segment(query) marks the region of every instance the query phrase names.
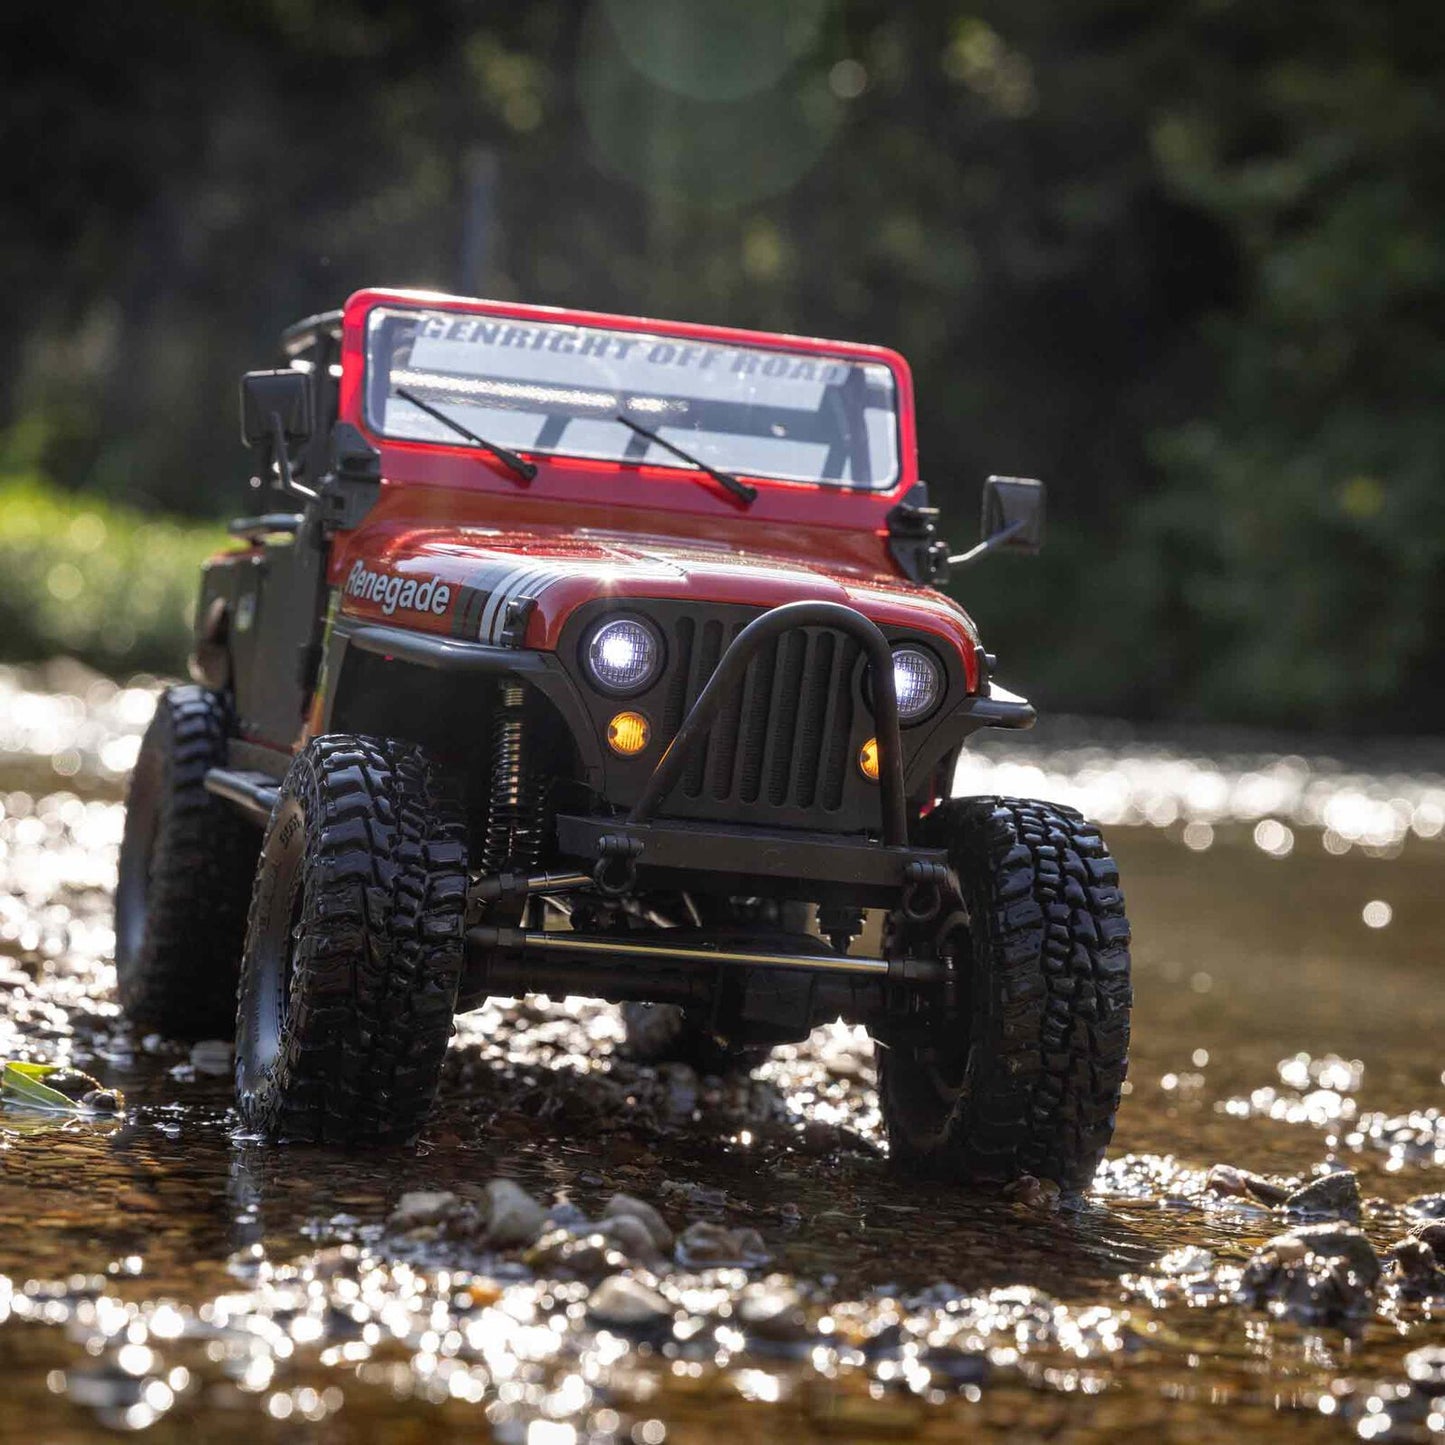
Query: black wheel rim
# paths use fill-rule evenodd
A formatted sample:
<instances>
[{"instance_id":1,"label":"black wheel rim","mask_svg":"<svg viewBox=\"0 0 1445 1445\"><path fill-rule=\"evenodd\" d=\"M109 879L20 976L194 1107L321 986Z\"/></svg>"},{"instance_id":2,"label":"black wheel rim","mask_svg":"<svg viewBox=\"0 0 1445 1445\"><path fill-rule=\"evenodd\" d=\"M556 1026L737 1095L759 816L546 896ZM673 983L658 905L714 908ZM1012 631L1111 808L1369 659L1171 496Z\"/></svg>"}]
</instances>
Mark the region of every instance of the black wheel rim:
<instances>
[{"instance_id":1,"label":"black wheel rim","mask_svg":"<svg viewBox=\"0 0 1445 1445\"><path fill-rule=\"evenodd\" d=\"M274 1067L284 1048L291 1009L291 993L305 900L304 877L305 833L298 805L293 800L275 820L260 865L272 873L264 904L254 919L244 965L246 1009L238 1040L239 1081L243 1089L253 1086Z\"/></svg>"},{"instance_id":2,"label":"black wheel rim","mask_svg":"<svg viewBox=\"0 0 1445 1445\"><path fill-rule=\"evenodd\" d=\"M116 963L119 974L127 975L144 944L154 857L160 830L160 816L165 767L159 748L143 746L138 756L128 793L122 842L119 855L116 894Z\"/></svg>"},{"instance_id":3,"label":"black wheel rim","mask_svg":"<svg viewBox=\"0 0 1445 1445\"><path fill-rule=\"evenodd\" d=\"M971 941L966 922L957 914L944 921L935 943L937 956L953 968L954 1010L950 1011L949 1037L946 1043L913 1044L895 1051L901 1066L890 1070L890 1087L906 1106L898 1121L925 1147L943 1126L966 1088L971 1049L967 1031L970 1023Z\"/></svg>"}]
</instances>

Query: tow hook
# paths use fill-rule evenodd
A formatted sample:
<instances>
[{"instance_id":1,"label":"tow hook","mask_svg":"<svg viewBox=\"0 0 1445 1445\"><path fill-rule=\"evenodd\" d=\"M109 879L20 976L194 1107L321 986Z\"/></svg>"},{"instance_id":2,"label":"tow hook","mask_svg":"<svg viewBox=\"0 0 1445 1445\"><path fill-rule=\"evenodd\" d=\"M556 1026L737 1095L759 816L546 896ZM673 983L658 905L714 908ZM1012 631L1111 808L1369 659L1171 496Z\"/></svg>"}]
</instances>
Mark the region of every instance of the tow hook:
<instances>
[{"instance_id":1,"label":"tow hook","mask_svg":"<svg viewBox=\"0 0 1445 1445\"><path fill-rule=\"evenodd\" d=\"M608 834L598 840L598 858L592 873L593 882L602 895L609 898L620 898L634 891L637 877L637 860L643 849L641 841L626 835Z\"/></svg>"},{"instance_id":2,"label":"tow hook","mask_svg":"<svg viewBox=\"0 0 1445 1445\"><path fill-rule=\"evenodd\" d=\"M937 917L941 909L945 889L949 881L949 871L944 864L918 860L910 863L905 870L905 880L901 904L902 913L907 920L914 923L925 923Z\"/></svg>"}]
</instances>

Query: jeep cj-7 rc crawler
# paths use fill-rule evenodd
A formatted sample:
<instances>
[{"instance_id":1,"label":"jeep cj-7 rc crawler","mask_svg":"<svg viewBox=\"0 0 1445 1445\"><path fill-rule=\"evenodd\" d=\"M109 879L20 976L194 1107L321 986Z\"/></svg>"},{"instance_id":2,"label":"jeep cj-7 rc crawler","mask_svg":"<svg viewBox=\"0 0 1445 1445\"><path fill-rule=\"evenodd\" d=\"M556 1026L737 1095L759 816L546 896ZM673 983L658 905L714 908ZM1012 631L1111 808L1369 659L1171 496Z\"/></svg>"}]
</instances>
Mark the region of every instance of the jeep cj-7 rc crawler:
<instances>
[{"instance_id":1,"label":"jeep cj-7 rc crawler","mask_svg":"<svg viewBox=\"0 0 1445 1445\"><path fill-rule=\"evenodd\" d=\"M116 898L120 998L133 1021L182 1038L235 1033L238 1103L245 1126L286 1140L406 1140L425 1122L456 1014L492 996L581 994L624 1003L639 1048L713 1063L746 1058L837 1017L866 1026L878 1043L879 1089L895 1162L967 1181L1033 1175L1084 1186L1110 1138L1125 1073L1130 1009L1128 932L1116 869L1097 830L1070 810L1039 801L949 796L959 749L978 727L1028 728L1033 709L989 680L993 665L966 613L937 589L949 566L996 547L1036 550L1042 535L1043 488L1028 479L991 478L984 494L984 540L963 558L948 558L917 470L911 375L901 355L876 347L402 292L369 291L284 333L285 369L247 374L242 386L243 435L290 508L232 523L239 544L204 567L190 684L162 695L131 782ZM880 920L862 952L866 909Z\"/></svg>"}]
</instances>

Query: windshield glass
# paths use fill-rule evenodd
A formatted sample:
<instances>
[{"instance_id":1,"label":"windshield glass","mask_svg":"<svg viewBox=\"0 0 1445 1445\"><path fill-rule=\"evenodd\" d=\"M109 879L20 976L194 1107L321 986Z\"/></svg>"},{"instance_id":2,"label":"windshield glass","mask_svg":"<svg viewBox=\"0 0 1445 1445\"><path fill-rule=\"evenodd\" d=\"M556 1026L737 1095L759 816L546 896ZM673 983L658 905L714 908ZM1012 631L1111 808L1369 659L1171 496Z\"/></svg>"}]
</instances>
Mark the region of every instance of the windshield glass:
<instances>
[{"instance_id":1,"label":"windshield glass","mask_svg":"<svg viewBox=\"0 0 1445 1445\"><path fill-rule=\"evenodd\" d=\"M811 353L717 345L667 336L483 315L377 308L368 315L367 420L373 430L392 438L456 444L455 432L396 391L407 391L493 443L527 452L675 466L680 464L665 450L616 420L622 413L711 466L733 474L872 489L888 489L899 477L894 377L888 367Z\"/></svg>"}]
</instances>

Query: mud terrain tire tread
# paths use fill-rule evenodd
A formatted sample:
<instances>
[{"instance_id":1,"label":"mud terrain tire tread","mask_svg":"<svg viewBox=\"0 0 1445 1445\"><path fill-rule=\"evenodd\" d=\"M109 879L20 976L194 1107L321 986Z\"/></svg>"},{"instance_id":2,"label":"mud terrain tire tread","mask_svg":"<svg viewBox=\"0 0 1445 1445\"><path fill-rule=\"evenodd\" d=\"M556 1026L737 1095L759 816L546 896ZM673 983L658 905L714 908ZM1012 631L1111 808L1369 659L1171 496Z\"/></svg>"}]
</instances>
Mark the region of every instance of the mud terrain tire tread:
<instances>
[{"instance_id":1,"label":"mud terrain tire tread","mask_svg":"<svg viewBox=\"0 0 1445 1445\"><path fill-rule=\"evenodd\" d=\"M260 836L257 827L203 787L207 770L224 764L233 717L225 696L189 683L163 692L144 737L129 787L116 902L117 991L124 1013L135 1025L184 1041L230 1037L235 1020L234 998ZM141 855L152 822L155 829L147 857Z\"/></svg>"},{"instance_id":2,"label":"mud terrain tire tread","mask_svg":"<svg viewBox=\"0 0 1445 1445\"><path fill-rule=\"evenodd\" d=\"M339 1144L401 1142L416 1136L433 1102L448 1044L463 962L463 930L467 876L466 820L422 749L393 741L334 735L314 740L298 754L287 774L262 848L238 1001L237 1093L244 1124L278 1139ZM249 1046L260 976L250 958L273 907L296 919L286 1020L274 1059L248 1076L242 1052ZM294 882L285 898L275 898L281 845L303 849ZM300 826L300 844L282 837Z\"/></svg>"},{"instance_id":3,"label":"mud terrain tire tread","mask_svg":"<svg viewBox=\"0 0 1445 1445\"><path fill-rule=\"evenodd\" d=\"M1127 1068L1131 1005L1129 930L1118 871L1097 828L1072 809L1042 802L990 797L953 800L931 814L922 829L926 843L947 848L959 878L969 921L972 1019L962 1085L950 1107L919 1108L915 1063L906 1053L880 1049L880 1091L894 1156L905 1169L970 1181L1006 1181L1028 1173L1072 1189L1088 1187L1111 1137Z\"/></svg>"}]
</instances>

